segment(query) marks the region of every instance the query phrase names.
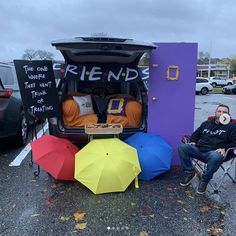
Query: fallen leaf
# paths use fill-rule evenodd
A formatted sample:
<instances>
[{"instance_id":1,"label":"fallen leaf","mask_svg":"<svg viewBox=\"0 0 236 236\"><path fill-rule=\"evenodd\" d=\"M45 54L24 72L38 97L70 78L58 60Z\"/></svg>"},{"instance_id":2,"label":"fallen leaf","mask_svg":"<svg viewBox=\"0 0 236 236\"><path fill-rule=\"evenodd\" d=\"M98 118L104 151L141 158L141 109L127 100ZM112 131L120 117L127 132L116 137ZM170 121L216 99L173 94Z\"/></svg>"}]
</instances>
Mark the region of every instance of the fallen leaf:
<instances>
[{"instance_id":1,"label":"fallen leaf","mask_svg":"<svg viewBox=\"0 0 236 236\"><path fill-rule=\"evenodd\" d=\"M182 218L186 221L188 220L186 217Z\"/></svg>"},{"instance_id":2,"label":"fallen leaf","mask_svg":"<svg viewBox=\"0 0 236 236\"><path fill-rule=\"evenodd\" d=\"M189 211L184 208L182 209L186 212L187 212Z\"/></svg>"},{"instance_id":3,"label":"fallen leaf","mask_svg":"<svg viewBox=\"0 0 236 236\"><path fill-rule=\"evenodd\" d=\"M141 231L140 233L139 231L139 236L148 236L148 233L145 231Z\"/></svg>"},{"instance_id":4,"label":"fallen leaf","mask_svg":"<svg viewBox=\"0 0 236 236\"><path fill-rule=\"evenodd\" d=\"M223 215L226 215L225 211L221 211L222 216Z\"/></svg>"},{"instance_id":5,"label":"fallen leaf","mask_svg":"<svg viewBox=\"0 0 236 236\"><path fill-rule=\"evenodd\" d=\"M46 204L52 204L52 202L53 202L51 197L46 197L45 200Z\"/></svg>"},{"instance_id":6,"label":"fallen leaf","mask_svg":"<svg viewBox=\"0 0 236 236\"><path fill-rule=\"evenodd\" d=\"M154 218L155 216L156 215L152 214L148 216L152 217L150 218Z\"/></svg>"},{"instance_id":7,"label":"fallen leaf","mask_svg":"<svg viewBox=\"0 0 236 236\"><path fill-rule=\"evenodd\" d=\"M86 228L87 224L87 222L85 223L79 223L75 225L75 229L80 230L82 230Z\"/></svg>"},{"instance_id":8,"label":"fallen leaf","mask_svg":"<svg viewBox=\"0 0 236 236\"><path fill-rule=\"evenodd\" d=\"M131 206L135 206L136 204L137 203L131 202Z\"/></svg>"},{"instance_id":9,"label":"fallen leaf","mask_svg":"<svg viewBox=\"0 0 236 236\"><path fill-rule=\"evenodd\" d=\"M86 213L78 210L78 211L73 214L76 222L80 221L84 219Z\"/></svg>"},{"instance_id":10,"label":"fallen leaf","mask_svg":"<svg viewBox=\"0 0 236 236\"><path fill-rule=\"evenodd\" d=\"M211 208L210 207L206 205L206 206L201 207L199 210L204 213L209 211Z\"/></svg>"},{"instance_id":11,"label":"fallen leaf","mask_svg":"<svg viewBox=\"0 0 236 236\"><path fill-rule=\"evenodd\" d=\"M60 183L54 183L52 186L52 188L58 188L62 186L64 184Z\"/></svg>"},{"instance_id":12,"label":"fallen leaf","mask_svg":"<svg viewBox=\"0 0 236 236\"><path fill-rule=\"evenodd\" d=\"M14 204L13 203L12 208L15 208L16 206L16 204Z\"/></svg>"},{"instance_id":13,"label":"fallen leaf","mask_svg":"<svg viewBox=\"0 0 236 236\"><path fill-rule=\"evenodd\" d=\"M40 215L41 214L35 214L31 215L31 217L36 217Z\"/></svg>"},{"instance_id":14,"label":"fallen leaf","mask_svg":"<svg viewBox=\"0 0 236 236\"><path fill-rule=\"evenodd\" d=\"M223 233L223 229L212 226L210 229L206 229L208 230L206 231L210 233L210 235L215 236L219 234L222 234Z\"/></svg>"},{"instance_id":15,"label":"fallen leaf","mask_svg":"<svg viewBox=\"0 0 236 236\"><path fill-rule=\"evenodd\" d=\"M71 230L71 234L77 234L78 231L77 230L73 230L72 232Z\"/></svg>"},{"instance_id":16,"label":"fallen leaf","mask_svg":"<svg viewBox=\"0 0 236 236\"><path fill-rule=\"evenodd\" d=\"M194 232L201 232L202 230L203 229L198 226L193 226L192 229Z\"/></svg>"},{"instance_id":17,"label":"fallen leaf","mask_svg":"<svg viewBox=\"0 0 236 236\"><path fill-rule=\"evenodd\" d=\"M192 197L193 197L193 191L187 190L186 189L185 193L187 196Z\"/></svg>"},{"instance_id":18,"label":"fallen leaf","mask_svg":"<svg viewBox=\"0 0 236 236\"><path fill-rule=\"evenodd\" d=\"M144 205L141 209L142 213L147 213L152 211L152 208L148 205Z\"/></svg>"},{"instance_id":19,"label":"fallen leaf","mask_svg":"<svg viewBox=\"0 0 236 236\"><path fill-rule=\"evenodd\" d=\"M181 200L177 200L177 203L181 204L185 204L185 202Z\"/></svg>"},{"instance_id":20,"label":"fallen leaf","mask_svg":"<svg viewBox=\"0 0 236 236\"><path fill-rule=\"evenodd\" d=\"M69 217L62 216L58 219L60 220L63 221L67 221L71 218Z\"/></svg>"},{"instance_id":21,"label":"fallen leaf","mask_svg":"<svg viewBox=\"0 0 236 236\"><path fill-rule=\"evenodd\" d=\"M174 189L170 187L165 188L169 191L172 191Z\"/></svg>"},{"instance_id":22,"label":"fallen leaf","mask_svg":"<svg viewBox=\"0 0 236 236\"><path fill-rule=\"evenodd\" d=\"M215 204L212 204L211 207L214 208L219 209L221 207Z\"/></svg>"}]
</instances>

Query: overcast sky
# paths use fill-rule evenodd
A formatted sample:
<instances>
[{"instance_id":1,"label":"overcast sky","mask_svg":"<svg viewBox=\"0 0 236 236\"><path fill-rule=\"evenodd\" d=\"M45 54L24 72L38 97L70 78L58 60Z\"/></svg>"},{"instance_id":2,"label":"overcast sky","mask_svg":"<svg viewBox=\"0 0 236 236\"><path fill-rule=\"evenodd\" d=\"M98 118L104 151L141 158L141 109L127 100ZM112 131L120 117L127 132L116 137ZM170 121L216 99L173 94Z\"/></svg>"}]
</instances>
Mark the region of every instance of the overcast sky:
<instances>
[{"instance_id":1,"label":"overcast sky","mask_svg":"<svg viewBox=\"0 0 236 236\"><path fill-rule=\"evenodd\" d=\"M52 52L57 60L62 58L55 48L51 46L51 41L58 39L69 38L76 36L89 36L95 33L105 33L111 36L133 38L140 41L151 42L198 42L198 51L210 52L212 57L228 57L236 55L236 33L235 29L236 15L236 0L230 0L132 0L42 0L38 1L24 0L0 0L0 61L11 61L14 59L21 59L25 49L44 50Z\"/></svg>"}]
</instances>

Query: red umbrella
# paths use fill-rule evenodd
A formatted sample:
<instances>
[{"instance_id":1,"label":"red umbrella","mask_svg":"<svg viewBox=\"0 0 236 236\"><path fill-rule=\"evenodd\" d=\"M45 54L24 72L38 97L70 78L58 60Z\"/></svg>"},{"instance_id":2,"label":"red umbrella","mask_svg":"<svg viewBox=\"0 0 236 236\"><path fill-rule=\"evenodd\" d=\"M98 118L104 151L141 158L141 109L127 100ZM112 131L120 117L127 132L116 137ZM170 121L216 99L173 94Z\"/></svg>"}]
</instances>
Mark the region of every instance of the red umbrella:
<instances>
[{"instance_id":1,"label":"red umbrella","mask_svg":"<svg viewBox=\"0 0 236 236\"><path fill-rule=\"evenodd\" d=\"M66 139L58 138L54 136L50 135L45 135L32 142L31 143L33 158L34 162L36 163L53 176L54 178L64 180L74 180L74 169L75 155L79 150L79 148Z\"/></svg>"}]
</instances>

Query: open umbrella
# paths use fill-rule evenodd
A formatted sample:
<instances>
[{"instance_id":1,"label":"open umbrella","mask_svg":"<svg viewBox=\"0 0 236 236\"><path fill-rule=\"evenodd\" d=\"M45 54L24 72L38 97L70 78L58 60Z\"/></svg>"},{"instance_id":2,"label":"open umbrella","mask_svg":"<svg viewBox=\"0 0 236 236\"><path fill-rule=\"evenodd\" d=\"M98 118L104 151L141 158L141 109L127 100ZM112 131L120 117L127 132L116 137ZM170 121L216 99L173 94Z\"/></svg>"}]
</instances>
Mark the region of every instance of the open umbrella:
<instances>
[{"instance_id":1,"label":"open umbrella","mask_svg":"<svg viewBox=\"0 0 236 236\"><path fill-rule=\"evenodd\" d=\"M79 182L83 184L88 188L95 194L113 192L119 192L124 191L129 185L137 176L141 172L136 149L132 148L132 147L116 138L112 138L110 139L96 139L91 141L76 154L75 163L75 177Z\"/></svg>"},{"instance_id":2,"label":"open umbrella","mask_svg":"<svg viewBox=\"0 0 236 236\"><path fill-rule=\"evenodd\" d=\"M36 163L55 178L63 180L74 180L74 163L75 155L80 149L74 145L66 139L58 138L54 136L50 135L45 135L32 142L31 143L33 158L34 162Z\"/></svg>"},{"instance_id":3,"label":"open umbrella","mask_svg":"<svg viewBox=\"0 0 236 236\"><path fill-rule=\"evenodd\" d=\"M158 135L139 132L131 136L124 141L132 147L137 148L140 165L142 170L139 176L139 179L146 180L150 180L155 177L165 172L170 169L172 157L173 155L173 151L172 147L168 144L166 142L162 137Z\"/></svg>"}]
</instances>

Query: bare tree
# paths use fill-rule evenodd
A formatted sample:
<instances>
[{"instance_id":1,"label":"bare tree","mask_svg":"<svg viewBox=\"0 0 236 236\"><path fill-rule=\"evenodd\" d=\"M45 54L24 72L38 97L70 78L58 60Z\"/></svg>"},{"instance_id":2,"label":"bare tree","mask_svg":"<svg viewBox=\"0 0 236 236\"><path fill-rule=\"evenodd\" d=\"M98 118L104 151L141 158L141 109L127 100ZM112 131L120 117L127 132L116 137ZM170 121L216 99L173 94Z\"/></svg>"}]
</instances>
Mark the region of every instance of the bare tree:
<instances>
[{"instance_id":1,"label":"bare tree","mask_svg":"<svg viewBox=\"0 0 236 236\"><path fill-rule=\"evenodd\" d=\"M32 59L38 60L36 59L41 60L53 60L53 54L50 52L44 50L40 50L26 49L23 54L22 58L26 60L34 60Z\"/></svg>"},{"instance_id":2,"label":"bare tree","mask_svg":"<svg viewBox=\"0 0 236 236\"><path fill-rule=\"evenodd\" d=\"M200 51L198 55L198 64L208 64L209 63L210 53L206 52Z\"/></svg>"},{"instance_id":3,"label":"bare tree","mask_svg":"<svg viewBox=\"0 0 236 236\"><path fill-rule=\"evenodd\" d=\"M39 59L44 60L52 60L53 58L53 54L50 52L43 50L37 50L36 52Z\"/></svg>"},{"instance_id":4,"label":"bare tree","mask_svg":"<svg viewBox=\"0 0 236 236\"><path fill-rule=\"evenodd\" d=\"M23 57L22 55L22 59L29 60L35 59L36 55L36 51L32 49L26 49L24 52Z\"/></svg>"}]
</instances>

